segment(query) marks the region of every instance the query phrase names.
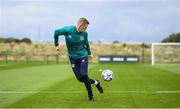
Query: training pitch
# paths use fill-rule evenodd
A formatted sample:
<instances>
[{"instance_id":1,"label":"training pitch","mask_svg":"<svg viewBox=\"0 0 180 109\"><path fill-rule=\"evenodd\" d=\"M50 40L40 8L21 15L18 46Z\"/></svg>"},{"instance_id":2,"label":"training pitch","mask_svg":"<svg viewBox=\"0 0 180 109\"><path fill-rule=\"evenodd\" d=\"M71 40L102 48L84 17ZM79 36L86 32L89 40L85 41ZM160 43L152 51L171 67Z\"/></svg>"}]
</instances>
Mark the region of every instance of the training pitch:
<instances>
[{"instance_id":1,"label":"training pitch","mask_svg":"<svg viewBox=\"0 0 180 109\"><path fill-rule=\"evenodd\" d=\"M0 64L0 108L180 108L180 64L168 64L155 65L155 66L139 64L89 64L89 77L100 80L101 83L104 88L104 94L99 93L94 85L92 86L94 94L95 102L88 102L87 97L87 93L83 83L78 82L73 73L69 64L54 64L50 65L36 64ZM111 69L114 73L114 78L112 81L108 82L103 81L101 77L101 71L104 69Z\"/></svg>"}]
</instances>

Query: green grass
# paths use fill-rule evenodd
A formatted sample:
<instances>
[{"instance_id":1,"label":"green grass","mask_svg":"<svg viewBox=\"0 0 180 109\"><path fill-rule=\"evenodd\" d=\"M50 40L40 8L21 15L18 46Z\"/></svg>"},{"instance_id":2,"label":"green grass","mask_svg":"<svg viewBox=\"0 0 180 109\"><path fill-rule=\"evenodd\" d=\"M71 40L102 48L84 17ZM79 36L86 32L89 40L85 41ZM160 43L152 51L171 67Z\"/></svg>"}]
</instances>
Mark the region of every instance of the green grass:
<instances>
[{"instance_id":1,"label":"green grass","mask_svg":"<svg viewBox=\"0 0 180 109\"><path fill-rule=\"evenodd\" d=\"M156 67L163 70L168 71L175 73L176 73L180 74L180 64L158 64L154 66Z\"/></svg>"},{"instance_id":2,"label":"green grass","mask_svg":"<svg viewBox=\"0 0 180 109\"><path fill-rule=\"evenodd\" d=\"M180 67L180 64L167 66L156 66L137 64L91 64L89 67L89 76L96 79L100 80L102 85L104 88L104 94L100 94L94 86L92 85L95 99L93 103L87 101L87 93L85 88L83 84L77 81L69 65L65 64L56 65L30 64L4 64L0 66L0 107L2 108L6 107L15 108L180 108L180 77L178 68ZM100 75L102 69L111 69L114 73L115 77L111 82L107 82L103 81ZM170 91L167 93L164 91Z\"/></svg>"}]
</instances>

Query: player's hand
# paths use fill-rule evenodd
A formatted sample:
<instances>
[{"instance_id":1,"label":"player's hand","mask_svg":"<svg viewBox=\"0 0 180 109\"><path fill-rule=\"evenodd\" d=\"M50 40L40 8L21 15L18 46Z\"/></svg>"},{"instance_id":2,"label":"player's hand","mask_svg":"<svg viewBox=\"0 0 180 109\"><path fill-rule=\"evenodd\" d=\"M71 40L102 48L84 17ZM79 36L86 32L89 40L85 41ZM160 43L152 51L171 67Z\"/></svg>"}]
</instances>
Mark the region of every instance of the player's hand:
<instances>
[{"instance_id":1,"label":"player's hand","mask_svg":"<svg viewBox=\"0 0 180 109\"><path fill-rule=\"evenodd\" d=\"M92 60L93 59L93 55L91 55L93 54L89 55L89 59Z\"/></svg>"},{"instance_id":2,"label":"player's hand","mask_svg":"<svg viewBox=\"0 0 180 109\"><path fill-rule=\"evenodd\" d=\"M60 46L56 46L56 51L60 51Z\"/></svg>"},{"instance_id":3,"label":"player's hand","mask_svg":"<svg viewBox=\"0 0 180 109\"><path fill-rule=\"evenodd\" d=\"M55 48L56 50L56 54L59 55L60 55L60 46L56 46Z\"/></svg>"}]
</instances>

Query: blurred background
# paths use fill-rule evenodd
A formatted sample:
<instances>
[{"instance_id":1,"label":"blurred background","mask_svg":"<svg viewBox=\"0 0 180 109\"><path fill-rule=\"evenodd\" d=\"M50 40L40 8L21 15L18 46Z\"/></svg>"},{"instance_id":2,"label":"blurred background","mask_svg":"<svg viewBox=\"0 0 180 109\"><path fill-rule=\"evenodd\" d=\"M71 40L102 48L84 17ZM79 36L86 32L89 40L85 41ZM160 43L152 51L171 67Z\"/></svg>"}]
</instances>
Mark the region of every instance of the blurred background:
<instances>
[{"instance_id":1,"label":"blurred background","mask_svg":"<svg viewBox=\"0 0 180 109\"><path fill-rule=\"evenodd\" d=\"M138 55L140 58L140 62L145 63L150 63L151 59L151 43L156 42L180 42L180 0L85 0L87 1L79 0L6 0L0 0L0 61L3 63L7 63L11 61L17 62L22 61L26 63L29 61L41 61L46 63L55 62L55 63L62 62L68 62L67 54L65 44L64 37L60 35L59 40L62 49L60 55L57 54L54 48L54 30L69 25L76 25L78 18L85 17L91 22L87 30L91 48L94 58L90 61L97 63L98 61L98 56L103 55ZM162 52L158 50L156 50L160 52L159 57Z\"/></svg>"}]
</instances>

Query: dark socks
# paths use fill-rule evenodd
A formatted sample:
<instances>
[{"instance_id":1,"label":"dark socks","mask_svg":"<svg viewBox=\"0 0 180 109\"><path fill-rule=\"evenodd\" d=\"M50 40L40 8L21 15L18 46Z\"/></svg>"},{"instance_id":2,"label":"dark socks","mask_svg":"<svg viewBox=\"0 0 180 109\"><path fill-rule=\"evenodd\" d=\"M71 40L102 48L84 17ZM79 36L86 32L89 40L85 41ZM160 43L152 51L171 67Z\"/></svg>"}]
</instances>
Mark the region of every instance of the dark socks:
<instances>
[{"instance_id":1,"label":"dark socks","mask_svg":"<svg viewBox=\"0 0 180 109\"><path fill-rule=\"evenodd\" d=\"M92 85L93 84L95 83L95 80L91 79L89 79Z\"/></svg>"}]
</instances>

